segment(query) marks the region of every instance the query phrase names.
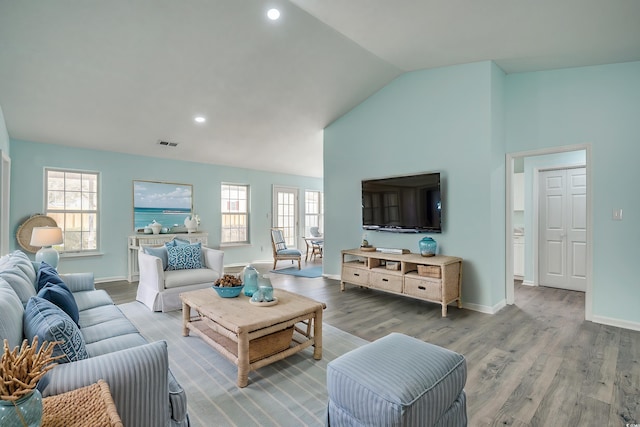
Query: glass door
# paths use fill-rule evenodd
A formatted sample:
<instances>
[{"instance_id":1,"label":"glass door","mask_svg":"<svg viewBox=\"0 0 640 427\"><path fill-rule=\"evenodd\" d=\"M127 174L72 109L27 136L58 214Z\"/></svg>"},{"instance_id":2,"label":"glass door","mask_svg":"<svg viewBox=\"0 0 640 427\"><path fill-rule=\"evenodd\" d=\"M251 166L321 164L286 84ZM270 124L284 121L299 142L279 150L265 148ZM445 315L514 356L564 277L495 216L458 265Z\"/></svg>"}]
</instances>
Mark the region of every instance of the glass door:
<instances>
[{"instance_id":1,"label":"glass door","mask_svg":"<svg viewBox=\"0 0 640 427\"><path fill-rule=\"evenodd\" d=\"M298 189L294 188L273 186L273 227L282 228L288 249L297 247L298 235Z\"/></svg>"}]
</instances>

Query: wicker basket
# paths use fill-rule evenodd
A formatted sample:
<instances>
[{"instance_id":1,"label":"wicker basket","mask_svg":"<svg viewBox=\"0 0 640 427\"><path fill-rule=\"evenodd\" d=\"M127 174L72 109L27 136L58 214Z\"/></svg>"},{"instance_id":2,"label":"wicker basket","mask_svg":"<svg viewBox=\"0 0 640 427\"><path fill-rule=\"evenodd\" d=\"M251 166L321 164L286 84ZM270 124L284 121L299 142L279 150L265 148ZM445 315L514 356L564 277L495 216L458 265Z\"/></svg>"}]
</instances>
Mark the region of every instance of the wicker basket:
<instances>
[{"instance_id":1,"label":"wicker basket","mask_svg":"<svg viewBox=\"0 0 640 427\"><path fill-rule=\"evenodd\" d=\"M425 265L419 265L417 266L418 270L418 274L419 276L435 278L441 278L441 267L439 266Z\"/></svg>"},{"instance_id":2,"label":"wicker basket","mask_svg":"<svg viewBox=\"0 0 640 427\"><path fill-rule=\"evenodd\" d=\"M290 347L293 337L294 326L290 327L250 341L249 348L249 362L252 363L283 351ZM198 321L191 323L197 326L199 330L237 357L238 355L238 343L214 331L207 326L205 322Z\"/></svg>"},{"instance_id":3,"label":"wicker basket","mask_svg":"<svg viewBox=\"0 0 640 427\"><path fill-rule=\"evenodd\" d=\"M401 263L398 261L386 261L386 269L389 270L399 271L401 266Z\"/></svg>"},{"instance_id":4,"label":"wicker basket","mask_svg":"<svg viewBox=\"0 0 640 427\"><path fill-rule=\"evenodd\" d=\"M292 341L294 327L292 326L288 328L253 340L249 344L249 358L251 363L283 351L289 347Z\"/></svg>"}]
</instances>

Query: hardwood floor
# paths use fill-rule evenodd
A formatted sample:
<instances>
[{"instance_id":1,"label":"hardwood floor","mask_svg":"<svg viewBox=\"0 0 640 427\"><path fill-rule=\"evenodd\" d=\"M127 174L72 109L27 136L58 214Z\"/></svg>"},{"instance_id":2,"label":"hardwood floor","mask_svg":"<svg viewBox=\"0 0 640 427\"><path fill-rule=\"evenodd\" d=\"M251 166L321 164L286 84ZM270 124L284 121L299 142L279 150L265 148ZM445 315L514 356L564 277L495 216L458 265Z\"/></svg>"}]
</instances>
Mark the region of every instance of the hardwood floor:
<instances>
[{"instance_id":1,"label":"hardwood floor","mask_svg":"<svg viewBox=\"0 0 640 427\"><path fill-rule=\"evenodd\" d=\"M324 322L370 341L395 331L407 334L463 354L467 359L468 375L466 386L469 426L625 426L640 422L640 332L606 326L584 321L584 293L548 288L516 285L516 304L505 308L493 316L450 306L448 318L442 319L439 305L348 285L345 292L340 292L338 281L323 278L309 279L277 274L271 274L274 287L294 291L326 303ZM96 286L107 290L117 304L134 300L136 285L125 282L111 282ZM253 265L262 273L268 272L270 265Z\"/></svg>"}]
</instances>

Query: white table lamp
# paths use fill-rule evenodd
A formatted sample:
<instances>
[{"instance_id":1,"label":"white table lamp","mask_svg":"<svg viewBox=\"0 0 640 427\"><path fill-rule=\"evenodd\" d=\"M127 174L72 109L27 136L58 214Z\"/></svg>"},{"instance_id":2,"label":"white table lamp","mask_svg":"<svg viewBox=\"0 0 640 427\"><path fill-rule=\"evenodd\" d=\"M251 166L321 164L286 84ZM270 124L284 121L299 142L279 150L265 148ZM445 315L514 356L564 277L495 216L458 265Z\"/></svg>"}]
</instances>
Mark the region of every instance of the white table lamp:
<instances>
[{"instance_id":1,"label":"white table lamp","mask_svg":"<svg viewBox=\"0 0 640 427\"><path fill-rule=\"evenodd\" d=\"M32 231L30 246L41 247L37 252L35 256L35 261L39 263L43 261L55 268L57 268L59 260L59 253L51 246L63 243L62 230L58 227L34 227Z\"/></svg>"}]
</instances>

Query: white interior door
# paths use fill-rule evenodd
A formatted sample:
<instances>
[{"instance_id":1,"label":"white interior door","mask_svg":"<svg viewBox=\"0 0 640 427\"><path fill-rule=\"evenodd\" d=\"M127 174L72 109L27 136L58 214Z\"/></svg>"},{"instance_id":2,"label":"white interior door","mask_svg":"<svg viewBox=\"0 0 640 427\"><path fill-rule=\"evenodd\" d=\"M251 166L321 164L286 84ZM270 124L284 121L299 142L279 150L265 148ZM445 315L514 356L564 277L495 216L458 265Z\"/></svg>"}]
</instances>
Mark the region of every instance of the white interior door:
<instances>
[{"instance_id":1,"label":"white interior door","mask_svg":"<svg viewBox=\"0 0 640 427\"><path fill-rule=\"evenodd\" d=\"M273 227L282 228L288 249L297 247L298 235L297 231L298 229L298 189L294 188L273 186Z\"/></svg>"},{"instance_id":2,"label":"white interior door","mask_svg":"<svg viewBox=\"0 0 640 427\"><path fill-rule=\"evenodd\" d=\"M539 279L540 285L580 291L586 291L587 251L586 253L586 168L581 168L541 171L539 175Z\"/></svg>"}]
</instances>

